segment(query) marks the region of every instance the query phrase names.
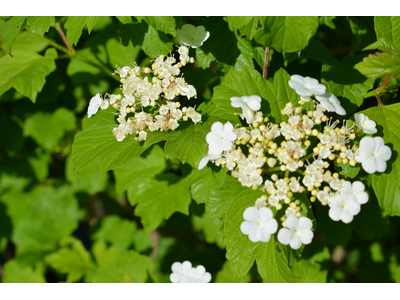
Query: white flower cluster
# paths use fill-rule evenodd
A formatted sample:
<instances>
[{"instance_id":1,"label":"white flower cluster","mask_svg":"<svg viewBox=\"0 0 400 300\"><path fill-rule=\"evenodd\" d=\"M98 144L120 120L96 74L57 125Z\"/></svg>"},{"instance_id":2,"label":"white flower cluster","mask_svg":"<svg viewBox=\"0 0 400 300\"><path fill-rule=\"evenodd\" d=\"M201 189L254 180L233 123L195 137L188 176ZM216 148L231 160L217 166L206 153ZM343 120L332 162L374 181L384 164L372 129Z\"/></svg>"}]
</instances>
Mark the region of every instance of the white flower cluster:
<instances>
[{"instance_id":1,"label":"white flower cluster","mask_svg":"<svg viewBox=\"0 0 400 300\"><path fill-rule=\"evenodd\" d=\"M211 280L211 273L207 272L204 266L200 265L195 268L191 266L193 265L188 261L184 261L183 263L177 262L173 263L171 268L173 273L169 276L172 283L209 283Z\"/></svg>"},{"instance_id":2,"label":"white flower cluster","mask_svg":"<svg viewBox=\"0 0 400 300\"><path fill-rule=\"evenodd\" d=\"M254 206L246 209L243 215L245 221L241 225L241 230L253 242L268 242L271 235L278 231L278 223L273 217L272 207L277 211L285 208L285 215L280 219L282 226L277 235L278 241L295 249L300 248L302 244L310 244L313 237L312 222L301 208L301 194L306 191L310 193L310 202L317 201L325 206L329 205L329 215L332 220L348 223L361 211L361 205L369 201L363 182L357 181L352 183L341 178L333 168L334 163L355 167L359 162L367 173L384 172L386 168L386 162L391 156L391 149L385 145L381 137L363 137L358 145L357 135L362 129L365 134L377 133L376 123L363 114L355 114L357 130L350 125L348 120L340 121L327 116L330 111L342 115L347 114L338 99L332 94L326 92L326 87L315 79L294 74L288 84L299 96L299 106L295 107L290 101L280 113L287 116L288 121L277 124L269 121L260 110L261 106L261 98L256 95L231 98L231 105L242 110L240 116L248 126L214 123L206 138L209 147L208 155L199 162L200 170L210 161L219 166L227 167L242 185L266 193L257 199ZM314 105L310 110L305 111L304 106L307 101Z\"/></svg>"},{"instance_id":3,"label":"white flower cluster","mask_svg":"<svg viewBox=\"0 0 400 300\"><path fill-rule=\"evenodd\" d=\"M185 46L181 46L177 48L180 56L180 63L172 56L167 56L161 55L155 59L150 69L149 67L141 68L135 64L132 68L127 66L122 68L118 68L115 72L119 74L121 83L122 95L107 95L104 101L98 93L91 99L88 110L88 118L97 112L99 108L106 109L111 105L118 110L117 119L119 125L112 130L117 140L121 141L128 135L134 134L137 140L144 141L148 131L158 131L175 130L179 125L178 121L191 119L195 124L201 121L201 114L197 113L193 107L184 107L180 109L181 105L177 97L181 95L189 99L196 98L197 94L196 89L191 85L187 84L183 76L178 77L181 73L180 68L189 62L193 64L194 58L189 56L189 49Z\"/></svg>"}]
</instances>

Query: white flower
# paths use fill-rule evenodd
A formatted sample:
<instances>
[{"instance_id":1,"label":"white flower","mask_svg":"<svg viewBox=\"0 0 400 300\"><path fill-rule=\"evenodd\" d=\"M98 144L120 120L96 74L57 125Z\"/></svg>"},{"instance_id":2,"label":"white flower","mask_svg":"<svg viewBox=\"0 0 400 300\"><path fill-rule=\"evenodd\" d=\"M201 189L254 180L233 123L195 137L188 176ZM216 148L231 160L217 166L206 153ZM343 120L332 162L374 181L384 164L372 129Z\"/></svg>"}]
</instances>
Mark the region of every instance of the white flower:
<instances>
[{"instance_id":1,"label":"white flower","mask_svg":"<svg viewBox=\"0 0 400 300\"><path fill-rule=\"evenodd\" d=\"M184 24L181 29L177 29L177 33L181 39L182 43L187 46L192 46L190 47L196 48L202 46L203 42L207 40L211 34L207 31L206 31L204 26L199 26L195 27L194 25L188 24Z\"/></svg>"},{"instance_id":2,"label":"white flower","mask_svg":"<svg viewBox=\"0 0 400 300\"><path fill-rule=\"evenodd\" d=\"M364 204L368 202L368 195L365 191L365 187L363 183L360 181L356 181L352 183L348 181L345 181L342 185L341 192L345 192L349 194L351 194L355 196L356 200L359 204Z\"/></svg>"},{"instance_id":3,"label":"white flower","mask_svg":"<svg viewBox=\"0 0 400 300\"><path fill-rule=\"evenodd\" d=\"M192 283L209 283L211 280L211 275L208 271L207 273L206 270L203 265L200 265L195 268L191 268L188 273L187 275L189 278L189 282Z\"/></svg>"},{"instance_id":4,"label":"white flower","mask_svg":"<svg viewBox=\"0 0 400 300\"><path fill-rule=\"evenodd\" d=\"M313 78L307 77L303 77L299 75L292 75L291 78L288 83L291 88L295 90L298 95L307 97L313 95L321 95L325 93L326 87L322 84L318 83L318 80Z\"/></svg>"},{"instance_id":5,"label":"white flower","mask_svg":"<svg viewBox=\"0 0 400 300\"><path fill-rule=\"evenodd\" d=\"M100 106L101 109L104 110L108 108L109 107L109 103L108 100L103 100Z\"/></svg>"},{"instance_id":6,"label":"white flower","mask_svg":"<svg viewBox=\"0 0 400 300\"><path fill-rule=\"evenodd\" d=\"M310 244L314 235L311 229L312 227L312 223L310 219L306 217L302 217L298 218L294 216L289 216L285 221L286 228L281 228L278 234L278 241L285 245L289 245L292 249L296 250L300 248L302 244Z\"/></svg>"},{"instance_id":7,"label":"white flower","mask_svg":"<svg viewBox=\"0 0 400 300\"><path fill-rule=\"evenodd\" d=\"M384 144L383 138L379 137L364 137L360 142L360 147L357 151L355 158L357 161L362 163L362 166L365 171L370 174L377 172L384 172L387 166L386 162L390 159L392 152L390 148Z\"/></svg>"},{"instance_id":8,"label":"white flower","mask_svg":"<svg viewBox=\"0 0 400 300\"><path fill-rule=\"evenodd\" d=\"M214 154L209 154L209 155L205 157L199 162L198 169L200 170L204 168L210 160L215 160L219 158L221 158L222 154L212 155Z\"/></svg>"},{"instance_id":9,"label":"white flower","mask_svg":"<svg viewBox=\"0 0 400 300\"><path fill-rule=\"evenodd\" d=\"M377 131L376 126L376 122L372 120L371 121L368 117L361 113L359 114L356 113L354 116L355 116L356 125L361 129L362 129L364 133L371 134L375 134Z\"/></svg>"},{"instance_id":10,"label":"white flower","mask_svg":"<svg viewBox=\"0 0 400 300\"><path fill-rule=\"evenodd\" d=\"M215 122L211 128L211 132L207 133L206 140L209 145L209 154L216 155L220 154L224 151L232 150L233 143L236 139L236 135L233 131L233 125L228 121L224 126L221 122Z\"/></svg>"},{"instance_id":11,"label":"white flower","mask_svg":"<svg viewBox=\"0 0 400 300\"><path fill-rule=\"evenodd\" d=\"M102 104L102 99L99 93L97 93L90 101L88 109L88 117L89 119L92 115L96 114L99 108Z\"/></svg>"},{"instance_id":12,"label":"white flower","mask_svg":"<svg viewBox=\"0 0 400 300\"><path fill-rule=\"evenodd\" d=\"M241 223L240 228L243 234L249 235L249 239L253 242L259 242L257 241L268 242L270 239L271 235L277 231L278 226L277 221L273 218L273 214L271 209L264 207L258 210L257 208L253 207L249 207L243 212L243 217L245 221Z\"/></svg>"},{"instance_id":13,"label":"white flower","mask_svg":"<svg viewBox=\"0 0 400 300\"><path fill-rule=\"evenodd\" d=\"M340 115L344 115L347 113L346 112L342 106L340 105L340 101L338 100L336 96L330 93L326 93L320 96L316 96L316 98L325 109L331 112L335 112Z\"/></svg>"},{"instance_id":14,"label":"white flower","mask_svg":"<svg viewBox=\"0 0 400 300\"><path fill-rule=\"evenodd\" d=\"M127 66L123 67L122 69L118 68L118 72L120 76L120 78L125 78L128 74L128 73L131 69L131 67Z\"/></svg>"},{"instance_id":15,"label":"white flower","mask_svg":"<svg viewBox=\"0 0 400 300\"><path fill-rule=\"evenodd\" d=\"M191 270L192 266L191 262L187 261L185 261L182 263L177 262L173 263L171 268L173 273L170 276L170 278L171 282L176 283L188 282L188 278L187 276L189 271Z\"/></svg>"},{"instance_id":16,"label":"white flower","mask_svg":"<svg viewBox=\"0 0 400 300\"><path fill-rule=\"evenodd\" d=\"M332 220L337 221L341 220L346 224L352 221L354 216L360 212L361 208L360 204L356 201L356 197L353 195L342 191L334 196L330 198L328 203L329 203L330 208L329 212L329 216Z\"/></svg>"},{"instance_id":17,"label":"white flower","mask_svg":"<svg viewBox=\"0 0 400 300\"><path fill-rule=\"evenodd\" d=\"M261 108L261 97L256 95L251 95L253 96L232 97L230 98L231 102L231 105L234 107L240 108L244 111L250 110L257 111Z\"/></svg>"}]
</instances>

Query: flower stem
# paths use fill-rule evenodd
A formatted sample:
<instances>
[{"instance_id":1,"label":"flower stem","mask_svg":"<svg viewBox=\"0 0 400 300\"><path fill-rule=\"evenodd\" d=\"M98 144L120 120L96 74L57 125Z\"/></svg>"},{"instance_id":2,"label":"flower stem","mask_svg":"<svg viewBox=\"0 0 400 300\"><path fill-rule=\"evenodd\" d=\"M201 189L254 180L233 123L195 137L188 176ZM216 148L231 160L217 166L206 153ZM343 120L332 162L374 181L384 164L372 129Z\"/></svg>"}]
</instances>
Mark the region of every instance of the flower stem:
<instances>
[{"instance_id":1,"label":"flower stem","mask_svg":"<svg viewBox=\"0 0 400 300\"><path fill-rule=\"evenodd\" d=\"M392 77L392 75L389 75L385 81L382 85L383 86L381 86L377 89L384 89L385 87L388 83Z\"/></svg>"},{"instance_id":2,"label":"flower stem","mask_svg":"<svg viewBox=\"0 0 400 300\"><path fill-rule=\"evenodd\" d=\"M313 157L317 155L318 155L318 153L314 153L314 152L300 159L299 160L303 161Z\"/></svg>"},{"instance_id":3,"label":"flower stem","mask_svg":"<svg viewBox=\"0 0 400 300\"><path fill-rule=\"evenodd\" d=\"M387 92L391 90L398 89L400 87L400 83L397 83L397 84L390 86L386 88L384 88L380 87L376 89L366 93L363 98L365 99L366 98L376 96L376 94L378 94L380 95Z\"/></svg>"},{"instance_id":4,"label":"flower stem","mask_svg":"<svg viewBox=\"0 0 400 300\"><path fill-rule=\"evenodd\" d=\"M267 79L268 72L268 68L269 58L270 49L269 47L265 47L265 55L264 59L263 74L263 78L266 79Z\"/></svg>"},{"instance_id":5,"label":"flower stem","mask_svg":"<svg viewBox=\"0 0 400 300\"><path fill-rule=\"evenodd\" d=\"M270 168L264 169L265 172L269 172L280 171L280 167L273 167L275 168Z\"/></svg>"}]
</instances>

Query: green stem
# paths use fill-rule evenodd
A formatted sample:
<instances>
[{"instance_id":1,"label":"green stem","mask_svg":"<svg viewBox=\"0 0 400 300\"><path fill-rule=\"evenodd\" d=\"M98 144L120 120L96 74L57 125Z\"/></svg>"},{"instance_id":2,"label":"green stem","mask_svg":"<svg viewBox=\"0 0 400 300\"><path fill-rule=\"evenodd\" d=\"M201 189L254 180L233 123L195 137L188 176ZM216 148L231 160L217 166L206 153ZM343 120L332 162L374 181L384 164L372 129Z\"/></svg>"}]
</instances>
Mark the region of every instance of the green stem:
<instances>
[{"instance_id":1,"label":"green stem","mask_svg":"<svg viewBox=\"0 0 400 300\"><path fill-rule=\"evenodd\" d=\"M300 159L299 160L303 161L313 157L317 155L318 155L318 153L314 153L314 152Z\"/></svg>"},{"instance_id":2,"label":"green stem","mask_svg":"<svg viewBox=\"0 0 400 300\"><path fill-rule=\"evenodd\" d=\"M65 47L60 45L54 41L44 36L41 36L35 33L33 34L35 34L47 42L52 46L57 49L65 53L66 55L61 57L64 59L65 57L74 58L78 59L87 63L99 69L105 74L110 77L119 82L119 79L115 76L112 75L113 71L111 71L107 68L79 54L73 49L69 50L69 49ZM28 27L27 28L28 30L33 33Z\"/></svg>"},{"instance_id":3,"label":"green stem","mask_svg":"<svg viewBox=\"0 0 400 300\"><path fill-rule=\"evenodd\" d=\"M280 167L276 167L272 168L269 168L263 171L268 172L280 171Z\"/></svg>"},{"instance_id":4,"label":"green stem","mask_svg":"<svg viewBox=\"0 0 400 300\"><path fill-rule=\"evenodd\" d=\"M365 94L363 98L365 99L366 98L376 96L378 93L379 95L387 92L391 90L396 89L400 87L400 82L396 84L382 89L381 87L380 87Z\"/></svg>"}]
</instances>

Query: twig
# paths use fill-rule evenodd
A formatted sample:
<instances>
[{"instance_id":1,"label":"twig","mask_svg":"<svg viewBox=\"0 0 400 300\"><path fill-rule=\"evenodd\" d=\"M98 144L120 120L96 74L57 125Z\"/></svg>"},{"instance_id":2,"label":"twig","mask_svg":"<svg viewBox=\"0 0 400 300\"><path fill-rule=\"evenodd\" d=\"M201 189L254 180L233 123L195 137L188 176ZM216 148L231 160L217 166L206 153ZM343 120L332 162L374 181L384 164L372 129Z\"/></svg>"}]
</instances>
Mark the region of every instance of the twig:
<instances>
[{"instance_id":1,"label":"twig","mask_svg":"<svg viewBox=\"0 0 400 300\"><path fill-rule=\"evenodd\" d=\"M364 99L369 97L376 96L376 94L378 94L380 95L391 90L398 89L400 87L400 83L397 83L397 84L384 88L380 87L374 90L368 92L364 95Z\"/></svg>"},{"instance_id":2,"label":"twig","mask_svg":"<svg viewBox=\"0 0 400 300\"><path fill-rule=\"evenodd\" d=\"M357 16L357 18L361 20L363 22L375 33L376 33L372 25L367 22L363 17Z\"/></svg>"},{"instance_id":3,"label":"twig","mask_svg":"<svg viewBox=\"0 0 400 300\"><path fill-rule=\"evenodd\" d=\"M60 35L64 43L69 51L71 51L71 48L63 31L59 23L57 23L56 26L56 28Z\"/></svg>"},{"instance_id":4,"label":"twig","mask_svg":"<svg viewBox=\"0 0 400 300\"><path fill-rule=\"evenodd\" d=\"M391 79L392 77L392 75L389 75L385 81L382 85L383 86L381 86L377 89L384 89L385 87Z\"/></svg>"},{"instance_id":5,"label":"twig","mask_svg":"<svg viewBox=\"0 0 400 300\"><path fill-rule=\"evenodd\" d=\"M264 59L263 74L263 78L266 79L267 79L268 71L269 55L270 49L269 47L265 47L265 55Z\"/></svg>"},{"instance_id":6,"label":"twig","mask_svg":"<svg viewBox=\"0 0 400 300\"><path fill-rule=\"evenodd\" d=\"M379 94L377 92L376 95L378 102L379 107L383 107L383 105Z\"/></svg>"}]
</instances>

